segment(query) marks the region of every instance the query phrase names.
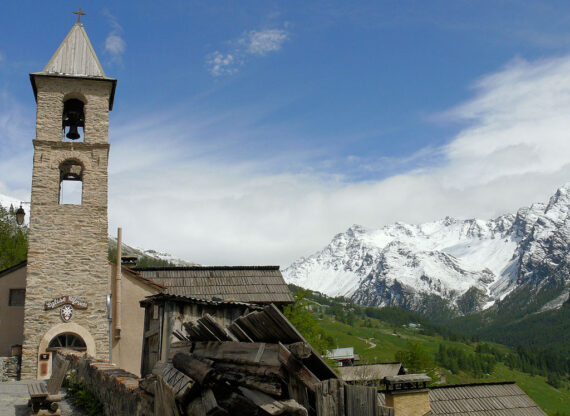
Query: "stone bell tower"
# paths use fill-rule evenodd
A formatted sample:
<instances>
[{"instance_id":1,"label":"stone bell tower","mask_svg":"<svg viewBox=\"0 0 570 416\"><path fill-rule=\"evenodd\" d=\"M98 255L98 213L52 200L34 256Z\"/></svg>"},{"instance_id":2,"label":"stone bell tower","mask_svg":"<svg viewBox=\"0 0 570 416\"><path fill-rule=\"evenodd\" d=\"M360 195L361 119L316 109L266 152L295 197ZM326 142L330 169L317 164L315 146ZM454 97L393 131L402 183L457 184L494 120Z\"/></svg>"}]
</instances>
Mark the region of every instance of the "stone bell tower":
<instances>
[{"instance_id":1,"label":"stone bell tower","mask_svg":"<svg viewBox=\"0 0 570 416\"><path fill-rule=\"evenodd\" d=\"M36 137L33 141L34 148L26 290L22 366L22 379L50 378L52 354L59 348L71 348L86 352L100 359L107 359L109 351L109 341L106 302L106 294L110 292L109 284L107 196L108 192L108 112L112 109L116 80L106 77L79 18L42 72L29 74L37 105Z\"/></svg>"}]
</instances>

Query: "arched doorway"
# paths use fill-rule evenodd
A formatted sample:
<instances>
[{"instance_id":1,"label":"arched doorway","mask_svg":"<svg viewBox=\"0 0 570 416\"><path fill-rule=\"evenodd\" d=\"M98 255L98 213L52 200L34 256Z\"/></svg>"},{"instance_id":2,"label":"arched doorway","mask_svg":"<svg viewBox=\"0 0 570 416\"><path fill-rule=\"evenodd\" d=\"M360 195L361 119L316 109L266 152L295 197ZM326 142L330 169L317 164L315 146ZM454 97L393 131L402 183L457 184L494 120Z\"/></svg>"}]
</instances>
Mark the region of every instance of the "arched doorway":
<instances>
[{"instance_id":1,"label":"arched doorway","mask_svg":"<svg viewBox=\"0 0 570 416\"><path fill-rule=\"evenodd\" d=\"M60 349L70 349L80 351L86 351L87 349L86 345L83 339L78 335L74 333L63 333L57 335L49 342L48 347L46 351L50 352L54 352Z\"/></svg>"},{"instance_id":2,"label":"arched doorway","mask_svg":"<svg viewBox=\"0 0 570 416\"><path fill-rule=\"evenodd\" d=\"M48 379L51 375L52 357L58 350L66 348L84 352L93 357L96 357L96 352L95 341L87 329L80 325L68 322L56 325L49 329L44 335L38 347L38 366L37 379Z\"/></svg>"}]
</instances>

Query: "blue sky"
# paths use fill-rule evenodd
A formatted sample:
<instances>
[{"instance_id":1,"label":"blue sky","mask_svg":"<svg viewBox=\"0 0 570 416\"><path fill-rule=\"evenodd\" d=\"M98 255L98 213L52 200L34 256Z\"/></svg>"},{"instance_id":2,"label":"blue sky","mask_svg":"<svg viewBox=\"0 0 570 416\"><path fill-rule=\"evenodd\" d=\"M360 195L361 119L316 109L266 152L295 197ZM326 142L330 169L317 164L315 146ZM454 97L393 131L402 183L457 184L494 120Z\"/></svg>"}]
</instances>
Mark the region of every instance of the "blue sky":
<instances>
[{"instance_id":1,"label":"blue sky","mask_svg":"<svg viewBox=\"0 0 570 416\"><path fill-rule=\"evenodd\" d=\"M29 201L35 105L27 74L42 69L74 23L78 5L88 14L81 19L107 75L118 79L115 107L111 114L110 221L110 233L122 225L127 243L165 251L204 264L286 264L325 245L332 236L354 223L374 227L400 220L411 222L430 221L447 215L488 218L543 199L570 179L567 131L570 127L569 71L570 5L566 2L522 1L417 1L286 1L173 1L166 4L151 1L3 2L0 13L0 193ZM175 213L175 221L164 221L164 211Z\"/></svg>"}]
</instances>

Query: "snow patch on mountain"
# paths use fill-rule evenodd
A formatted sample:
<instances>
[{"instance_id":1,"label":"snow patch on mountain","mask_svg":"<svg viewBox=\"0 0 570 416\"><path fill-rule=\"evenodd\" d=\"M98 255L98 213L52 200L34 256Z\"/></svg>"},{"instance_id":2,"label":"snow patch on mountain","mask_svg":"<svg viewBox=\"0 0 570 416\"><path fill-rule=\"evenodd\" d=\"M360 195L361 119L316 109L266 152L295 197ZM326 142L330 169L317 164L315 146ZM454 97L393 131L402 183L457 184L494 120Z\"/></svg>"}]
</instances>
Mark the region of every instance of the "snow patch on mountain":
<instances>
[{"instance_id":1,"label":"snow patch on mountain","mask_svg":"<svg viewBox=\"0 0 570 416\"><path fill-rule=\"evenodd\" d=\"M547 273L553 273L570 264L570 183L557 191L547 204L534 204L527 208L521 208L516 215L504 215L492 220L471 219L461 220L448 217L438 221L415 225L400 222L377 229L354 225L345 232L336 235L324 249L306 258L299 259L282 271L287 282L332 296L342 295L364 304L379 306L395 305L418 309L422 295L436 295L448 301L453 308L469 290L482 296L481 307L486 308L503 299L524 282L534 279L540 280Z\"/></svg>"}]
</instances>

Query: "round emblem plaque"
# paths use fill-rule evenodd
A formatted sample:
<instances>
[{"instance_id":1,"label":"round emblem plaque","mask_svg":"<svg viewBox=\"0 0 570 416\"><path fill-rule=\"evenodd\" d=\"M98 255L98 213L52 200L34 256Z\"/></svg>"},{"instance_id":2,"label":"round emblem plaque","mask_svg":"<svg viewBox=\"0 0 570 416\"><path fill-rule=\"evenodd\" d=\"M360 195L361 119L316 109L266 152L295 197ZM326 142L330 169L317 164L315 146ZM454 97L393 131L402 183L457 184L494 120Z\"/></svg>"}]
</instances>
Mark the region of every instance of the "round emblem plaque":
<instances>
[{"instance_id":1,"label":"round emblem plaque","mask_svg":"<svg viewBox=\"0 0 570 416\"><path fill-rule=\"evenodd\" d=\"M73 313L73 306L69 304L66 304L62 306L60 313L61 318L64 322L68 322L72 317Z\"/></svg>"}]
</instances>

